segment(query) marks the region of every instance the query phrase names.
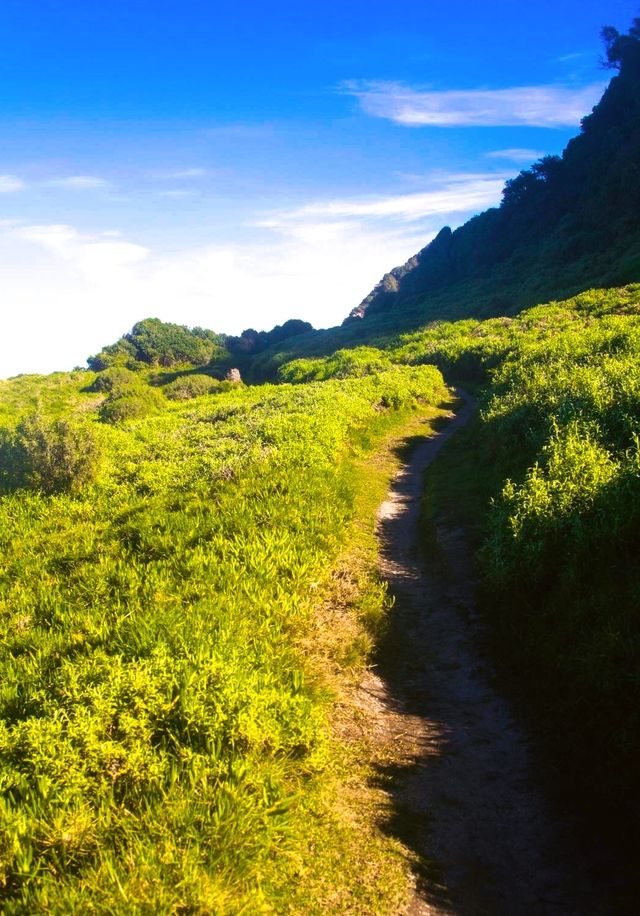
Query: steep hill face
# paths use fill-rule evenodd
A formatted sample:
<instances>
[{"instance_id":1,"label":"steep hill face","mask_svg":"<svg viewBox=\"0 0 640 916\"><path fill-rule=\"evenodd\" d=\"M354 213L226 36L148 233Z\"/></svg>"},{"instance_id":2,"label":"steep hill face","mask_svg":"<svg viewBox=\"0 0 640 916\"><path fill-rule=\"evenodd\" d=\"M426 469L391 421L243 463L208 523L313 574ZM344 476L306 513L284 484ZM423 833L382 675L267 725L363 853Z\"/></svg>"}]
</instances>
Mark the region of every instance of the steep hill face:
<instances>
[{"instance_id":1,"label":"steep hill face","mask_svg":"<svg viewBox=\"0 0 640 916\"><path fill-rule=\"evenodd\" d=\"M620 67L593 113L583 120L581 134L570 142L561 157L546 157L505 185L501 207L486 211L452 232L448 227L407 263L388 272L345 322L379 316L428 319L509 314L540 301L567 297L590 287L620 285L640 279L640 40L625 35L615 64Z\"/></svg>"}]
</instances>

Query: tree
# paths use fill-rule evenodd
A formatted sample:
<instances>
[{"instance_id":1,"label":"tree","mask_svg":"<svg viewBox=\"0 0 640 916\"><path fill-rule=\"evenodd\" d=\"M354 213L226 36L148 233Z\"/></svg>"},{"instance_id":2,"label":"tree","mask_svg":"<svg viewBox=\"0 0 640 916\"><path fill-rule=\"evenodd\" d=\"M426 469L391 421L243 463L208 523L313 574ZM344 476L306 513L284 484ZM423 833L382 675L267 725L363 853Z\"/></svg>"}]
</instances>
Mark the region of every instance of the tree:
<instances>
[{"instance_id":1,"label":"tree","mask_svg":"<svg viewBox=\"0 0 640 916\"><path fill-rule=\"evenodd\" d=\"M640 38L640 17L635 17L627 34L621 34L614 26L604 26L601 31L601 35L605 48L605 57L603 61L603 66L608 69L615 69L620 70L625 57L631 53L637 52Z\"/></svg>"},{"instance_id":2,"label":"tree","mask_svg":"<svg viewBox=\"0 0 640 916\"><path fill-rule=\"evenodd\" d=\"M148 318L136 323L130 332L124 335L115 343L106 347L98 354L89 358L87 362L91 369L98 371L113 367L123 367L131 369L139 369L145 365L160 366L167 368L177 365L205 365L213 359L225 355L222 337L211 331L198 327L191 329L182 325L164 322L156 318Z\"/></svg>"}]
</instances>

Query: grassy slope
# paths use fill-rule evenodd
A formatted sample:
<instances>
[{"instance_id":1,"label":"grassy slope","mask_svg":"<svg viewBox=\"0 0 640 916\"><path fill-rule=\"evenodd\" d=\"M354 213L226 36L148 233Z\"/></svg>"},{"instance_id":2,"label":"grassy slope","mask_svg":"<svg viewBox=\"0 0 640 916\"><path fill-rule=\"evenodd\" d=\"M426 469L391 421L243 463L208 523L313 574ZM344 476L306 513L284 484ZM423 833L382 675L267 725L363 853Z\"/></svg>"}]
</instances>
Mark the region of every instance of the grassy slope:
<instances>
[{"instance_id":1,"label":"grassy slope","mask_svg":"<svg viewBox=\"0 0 640 916\"><path fill-rule=\"evenodd\" d=\"M612 850L636 844L640 797L638 737L640 730L640 649L637 610L640 593L640 562L636 553L640 521L639 451L640 417L640 287L587 293L569 302L529 310L513 321L466 322L425 331L400 341L394 357L413 360L432 359L449 372L478 382L488 370L488 379L480 384L482 409L476 425L462 434L428 476L429 512L455 511L476 533L485 614L492 624L495 652L552 765L558 789L571 797L594 835L602 830Z\"/></svg>"},{"instance_id":2,"label":"grassy slope","mask_svg":"<svg viewBox=\"0 0 640 916\"><path fill-rule=\"evenodd\" d=\"M417 395L431 402L440 395L437 378L419 366L431 363L481 394L481 418L432 472L440 502L455 500L477 532L487 610L501 657L546 748L577 796L631 831L640 810L637 747L640 670L636 616L640 571L635 549L640 516L638 437L640 433L640 286L594 292L504 318L438 323L367 346L323 359L296 351L280 377L299 383L225 392L169 406L154 417L114 427L95 423L96 397L80 390L87 376L3 383L4 422L13 423L22 401L43 400L53 412L71 410L95 425L107 457L100 481L78 498L17 493L2 500L4 652L3 786L9 829L3 849L6 911L98 906L106 898L113 910L238 910L394 912L406 886L399 850L382 840L372 825L381 799L361 788L371 748L331 737L326 725L331 693L345 685L345 673L364 659L385 599L372 573L371 517L392 465L362 467L361 460L404 424Z\"/></svg>"},{"instance_id":3,"label":"grassy slope","mask_svg":"<svg viewBox=\"0 0 640 916\"><path fill-rule=\"evenodd\" d=\"M380 363L434 363L450 378L479 392L482 406L478 422L461 436L431 473L430 500L437 506L454 505L475 531L487 618L491 619L497 654L557 771L563 791L571 793L590 821L606 829L609 841L616 844L624 833L637 839L640 805L638 734L640 730L640 645L637 622L640 576L637 542L640 531L640 285L620 289L588 291L572 300L531 308L514 317L438 323L382 341L382 348L358 347L323 358L302 356L281 367L281 377L292 380L354 375Z\"/></svg>"},{"instance_id":4,"label":"grassy slope","mask_svg":"<svg viewBox=\"0 0 640 916\"><path fill-rule=\"evenodd\" d=\"M186 909L209 912L257 912L396 911L407 885L400 851L353 811L354 789L340 789L352 777L358 754L332 739L327 718L343 672L364 659L373 624L384 608L384 595L357 547L356 518L371 520L373 487L353 467L384 437L406 421L417 402L433 404L444 395L439 373L428 368L391 371L360 380L230 391L167 407L156 416L114 427L95 423L95 396L81 392L83 378L19 379L2 387L10 418L37 394L57 411L73 410L95 425L105 455L100 480L77 496L15 492L0 502L3 567L0 582L0 609L3 616L0 759L4 832L0 852L4 912L166 912ZM329 642L317 639L326 609L341 604L344 610ZM380 799L360 794L357 801L374 810ZM334 573L349 568L351 579L345 596L345 576Z\"/></svg>"}]
</instances>

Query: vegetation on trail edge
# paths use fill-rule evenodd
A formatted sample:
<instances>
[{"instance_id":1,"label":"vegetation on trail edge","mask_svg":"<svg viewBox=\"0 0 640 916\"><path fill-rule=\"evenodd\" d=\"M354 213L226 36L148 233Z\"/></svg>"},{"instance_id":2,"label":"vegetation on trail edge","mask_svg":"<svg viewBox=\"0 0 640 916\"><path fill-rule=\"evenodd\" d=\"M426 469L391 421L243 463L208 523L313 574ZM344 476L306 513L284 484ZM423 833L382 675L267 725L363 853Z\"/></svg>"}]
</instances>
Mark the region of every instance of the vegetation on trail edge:
<instances>
[{"instance_id":1,"label":"vegetation on trail edge","mask_svg":"<svg viewBox=\"0 0 640 916\"><path fill-rule=\"evenodd\" d=\"M637 849L640 808L640 648L637 613L640 596L640 561L637 550L640 526L640 286L618 290L592 291L569 301L528 310L515 318L442 325L401 339L392 350L397 359L432 360L479 391L480 409L477 421L451 444L427 477L427 521L444 510L463 520L475 534L483 614L490 624L495 655L550 764L550 784L579 815L592 842L623 854Z\"/></svg>"},{"instance_id":2,"label":"vegetation on trail edge","mask_svg":"<svg viewBox=\"0 0 640 916\"><path fill-rule=\"evenodd\" d=\"M279 367L280 384L249 387L185 366L164 374L149 366L16 379L0 384L0 536L3 559L0 595L5 623L0 659L3 674L0 754L4 832L1 854L3 908L8 912L97 907L105 899L113 909L235 911L239 905L295 912L358 911L393 912L406 889L406 854L375 829L380 804L365 795L366 746L359 757L346 737L330 738L332 699L366 657L385 608L384 593L370 571L359 574L350 558L359 538L357 522L374 517L375 467L360 464L385 434L402 427L415 404L434 405L444 398L442 375L478 393L480 417L430 473L442 501L450 494L475 526L484 603L498 657L562 782L609 838L635 834L640 806L638 754L640 659L636 623L640 567L635 548L640 522L640 285L594 291L507 317L439 323L319 357L296 356ZM110 416L104 405L139 396L148 408L137 420Z\"/></svg>"},{"instance_id":3,"label":"vegetation on trail edge","mask_svg":"<svg viewBox=\"0 0 640 916\"><path fill-rule=\"evenodd\" d=\"M331 578L353 530L355 493L367 483L353 471L354 463L419 405L434 405L446 395L441 375L435 367L394 367L366 377L296 386L233 387L181 403L166 400L153 416L111 424L99 420L100 402L90 373L2 382L0 392L8 409L5 439L11 445L20 416L31 414L35 386L43 413L49 404L45 435L65 438L56 423L61 414L91 435L100 456L99 467L80 487L58 487L48 496L35 478L5 478L0 508L0 605L3 617L0 758L2 821L0 890L3 912L326 912L336 904L341 911L396 912L407 889L406 868L395 845L338 804L346 760L344 746L330 737L329 719L335 678L328 675L363 662L372 629L384 611L384 593L372 578L355 584L345 611L344 642L313 650L319 615L336 583Z\"/></svg>"},{"instance_id":4,"label":"vegetation on trail edge","mask_svg":"<svg viewBox=\"0 0 640 916\"><path fill-rule=\"evenodd\" d=\"M430 472L432 501L448 500L477 530L478 565L485 615L491 626L497 660L510 679L552 765L557 788L591 824L594 838L600 831L610 849L637 843L640 818L640 647L637 618L640 595L640 562L637 551L640 515L640 284L617 289L591 290L569 300L530 308L515 316L432 323L414 332L377 338L376 344L338 350L327 356L300 356L279 366L280 379L302 384L312 379L358 377L386 365L435 364L448 378L479 394L480 417Z\"/></svg>"}]
</instances>

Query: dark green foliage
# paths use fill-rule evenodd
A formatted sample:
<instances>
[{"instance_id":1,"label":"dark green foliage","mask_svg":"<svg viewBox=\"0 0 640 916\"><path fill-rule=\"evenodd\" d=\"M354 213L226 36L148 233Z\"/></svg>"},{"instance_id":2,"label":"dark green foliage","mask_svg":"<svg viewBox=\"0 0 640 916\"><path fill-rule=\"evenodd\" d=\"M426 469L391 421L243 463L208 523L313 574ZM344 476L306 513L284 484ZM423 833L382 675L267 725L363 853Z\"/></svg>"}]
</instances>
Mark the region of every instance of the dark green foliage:
<instances>
[{"instance_id":1,"label":"dark green foliage","mask_svg":"<svg viewBox=\"0 0 640 916\"><path fill-rule=\"evenodd\" d=\"M637 54L637 42L640 37L640 18L635 17L627 35L621 35L617 29L611 26L605 26L602 30L601 35L605 48L605 66L609 68L620 69L624 60L630 56Z\"/></svg>"},{"instance_id":2,"label":"dark green foliage","mask_svg":"<svg viewBox=\"0 0 640 916\"><path fill-rule=\"evenodd\" d=\"M100 450L94 433L89 424L60 419L52 420L39 413L34 413L25 418L12 433L4 432L0 450L0 471L5 491L24 486L48 494L65 492L76 493L96 478L100 463Z\"/></svg>"},{"instance_id":3,"label":"dark green foliage","mask_svg":"<svg viewBox=\"0 0 640 916\"><path fill-rule=\"evenodd\" d=\"M210 393L220 388L222 383L218 380L206 375L200 374L188 374L177 378L163 387L163 392L168 399L178 401L191 399L206 394Z\"/></svg>"},{"instance_id":4,"label":"dark green foliage","mask_svg":"<svg viewBox=\"0 0 640 916\"><path fill-rule=\"evenodd\" d=\"M628 35L621 36L611 27L604 32L608 59L621 70L610 84L598 106L583 122L581 135L571 140L561 157L547 156L506 184L501 208L489 210L452 232L446 227L430 244L402 266L390 272L352 314L349 321L363 319L373 323L369 333L375 333L378 318L393 318L396 328L407 328L429 319L512 314L525 307L553 298L565 298L590 287L619 285L640 279L640 183L637 177L637 164L640 159L640 29L636 19Z\"/></svg>"},{"instance_id":5,"label":"dark green foliage","mask_svg":"<svg viewBox=\"0 0 640 916\"><path fill-rule=\"evenodd\" d=\"M272 330L267 332L263 331L259 332L252 329L247 329L238 337L226 337L225 342L230 354L257 354L271 346L289 338L305 334L313 330L312 325L308 322L297 319L290 319L282 325L276 325Z\"/></svg>"},{"instance_id":6,"label":"dark green foliage","mask_svg":"<svg viewBox=\"0 0 640 916\"><path fill-rule=\"evenodd\" d=\"M156 318L150 318L136 323L131 331L114 344L106 347L96 356L90 357L87 361L90 368L99 371L115 366L123 366L133 370L143 365L169 367L177 365L204 365L216 359L223 358L226 354L222 337L212 332L198 327L191 329L185 326L163 322Z\"/></svg>"}]
</instances>

